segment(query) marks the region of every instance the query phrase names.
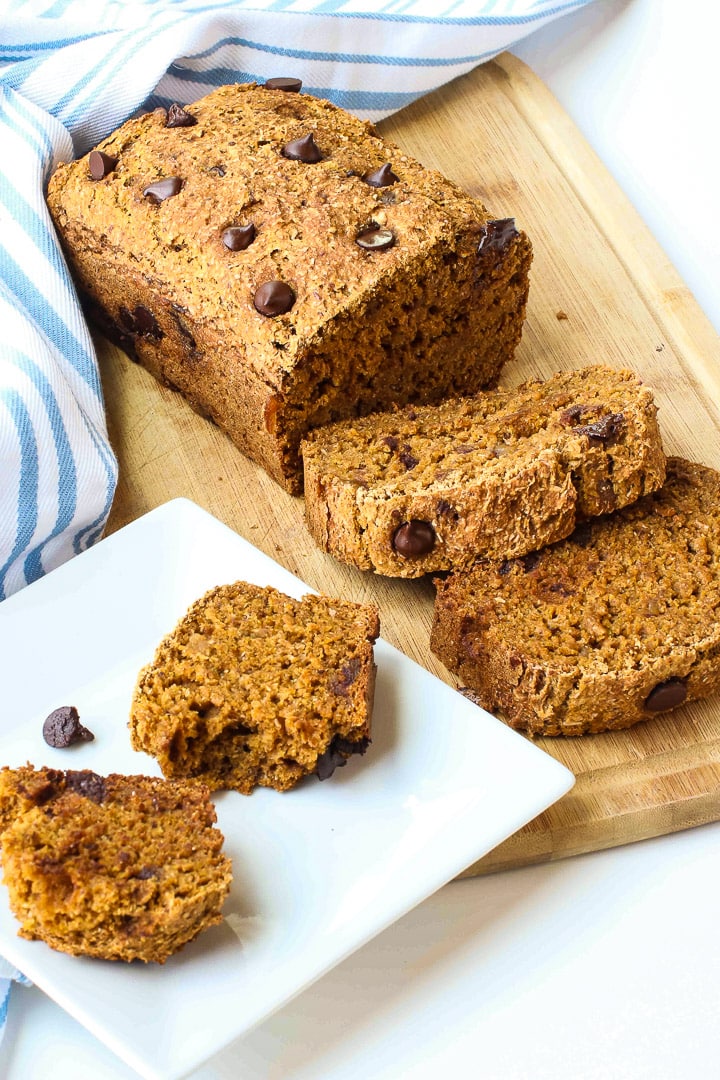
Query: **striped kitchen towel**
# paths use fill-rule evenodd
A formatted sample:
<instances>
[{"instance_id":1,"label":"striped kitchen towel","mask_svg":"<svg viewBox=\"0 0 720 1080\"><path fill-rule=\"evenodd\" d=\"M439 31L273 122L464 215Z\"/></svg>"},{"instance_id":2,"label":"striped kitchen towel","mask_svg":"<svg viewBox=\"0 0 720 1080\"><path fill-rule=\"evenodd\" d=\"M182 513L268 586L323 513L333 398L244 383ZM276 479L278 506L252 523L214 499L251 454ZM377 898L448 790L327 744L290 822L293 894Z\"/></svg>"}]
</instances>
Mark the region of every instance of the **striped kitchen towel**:
<instances>
[{"instance_id":1,"label":"striped kitchen towel","mask_svg":"<svg viewBox=\"0 0 720 1080\"><path fill-rule=\"evenodd\" d=\"M27 986L32 985L30 981L5 960L0 957L0 1044L2 1041L6 1027L9 1004L11 984L14 982ZM0 1068L0 1076L3 1072Z\"/></svg>"},{"instance_id":2,"label":"striped kitchen towel","mask_svg":"<svg viewBox=\"0 0 720 1080\"><path fill-rule=\"evenodd\" d=\"M63 0L0 0L0 453L0 600L86 548L102 535L116 486L117 464L108 441L101 384L93 346L45 208L43 190L55 164L87 150L140 107L190 102L221 83L264 79L279 74L301 78L306 92L325 97L367 119L377 120L488 59L557 16L582 6L586 0L226 0Z\"/></svg>"}]
</instances>

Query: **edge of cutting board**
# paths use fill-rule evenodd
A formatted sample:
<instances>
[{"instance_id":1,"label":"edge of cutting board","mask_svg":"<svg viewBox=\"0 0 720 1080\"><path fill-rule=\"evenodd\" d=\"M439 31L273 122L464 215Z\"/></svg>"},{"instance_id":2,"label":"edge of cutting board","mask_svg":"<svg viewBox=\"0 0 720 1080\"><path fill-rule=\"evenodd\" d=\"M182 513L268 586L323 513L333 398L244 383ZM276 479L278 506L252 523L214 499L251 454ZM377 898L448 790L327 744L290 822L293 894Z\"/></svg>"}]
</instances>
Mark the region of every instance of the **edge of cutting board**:
<instances>
[{"instance_id":1,"label":"edge of cutting board","mask_svg":"<svg viewBox=\"0 0 720 1080\"><path fill-rule=\"evenodd\" d=\"M681 364L687 380L699 384L707 406L720 418L720 337L649 228L547 86L520 60L505 52L492 63L505 75L501 88L534 131L631 278ZM667 802L665 789L658 786L657 761L651 770L642 760L608 770L595 770L578 775L574 789L554 806L469 868L462 877L552 860L650 838L715 821L720 817L720 741L702 748L692 746L668 756L664 781L671 782L678 792L675 802ZM716 761L708 763L707 752L714 752Z\"/></svg>"}]
</instances>

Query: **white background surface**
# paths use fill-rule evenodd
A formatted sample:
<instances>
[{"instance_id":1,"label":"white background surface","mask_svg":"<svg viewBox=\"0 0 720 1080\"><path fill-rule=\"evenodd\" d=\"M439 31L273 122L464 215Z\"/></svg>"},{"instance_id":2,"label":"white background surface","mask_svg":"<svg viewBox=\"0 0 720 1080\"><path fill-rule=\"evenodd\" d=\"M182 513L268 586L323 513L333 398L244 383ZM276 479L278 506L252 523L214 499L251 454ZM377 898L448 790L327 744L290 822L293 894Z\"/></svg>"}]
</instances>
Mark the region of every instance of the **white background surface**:
<instances>
[{"instance_id":1,"label":"white background surface","mask_svg":"<svg viewBox=\"0 0 720 1080\"><path fill-rule=\"evenodd\" d=\"M720 1077L720 926L717 890L720 862L720 824L609 851L449 885L324 978L236 1046L194 1075L193 1080L435 1080L442 1077L498 1080L698 1080ZM600 0L533 36L515 50L545 79L644 217L720 332L720 215L718 207L720 152L720 8L709 0ZM8 1032L0 1057L2 1080L131 1080L132 1074L36 990L15 993Z\"/></svg>"}]
</instances>

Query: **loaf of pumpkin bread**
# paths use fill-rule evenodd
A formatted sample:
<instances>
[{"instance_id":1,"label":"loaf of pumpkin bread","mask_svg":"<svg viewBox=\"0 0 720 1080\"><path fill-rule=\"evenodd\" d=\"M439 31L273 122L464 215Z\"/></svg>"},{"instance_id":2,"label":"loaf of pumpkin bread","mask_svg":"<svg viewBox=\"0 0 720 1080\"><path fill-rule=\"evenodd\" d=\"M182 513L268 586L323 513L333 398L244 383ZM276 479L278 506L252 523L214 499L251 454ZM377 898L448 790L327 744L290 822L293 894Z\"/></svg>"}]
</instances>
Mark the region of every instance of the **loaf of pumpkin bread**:
<instances>
[{"instance_id":1,"label":"loaf of pumpkin bread","mask_svg":"<svg viewBox=\"0 0 720 1080\"><path fill-rule=\"evenodd\" d=\"M338 423L312 433L303 443L306 516L311 533L321 548L344 562L390 576L416 577L431 571L467 569L477 558L504 559L521 555L568 535L579 519L617 509L662 485L665 463L652 392L631 372L590 366L507 391L497 391L423 407L411 407Z\"/></svg>"},{"instance_id":2,"label":"loaf of pumpkin bread","mask_svg":"<svg viewBox=\"0 0 720 1080\"><path fill-rule=\"evenodd\" d=\"M569 538L523 558L485 564L438 582L431 648L483 707L502 716L510 725L536 735L572 735L621 729L720 691L720 473L704 466L670 457L667 480L662 489L617 512L581 524Z\"/></svg>"},{"instance_id":3,"label":"loaf of pumpkin bread","mask_svg":"<svg viewBox=\"0 0 720 1080\"><path fill-rule=\"evenodd\" d=\"M161 109L128 121L87 156L59 167L49 183L48 204L67 257L91 316L136 359L223 428L240 448L292 492L300 489L299 441L310 429L337 419L410 402L427 402L493 385L519 342L527 297L531 244L511 219L493 219L482 204L381 137L373 126L320 99L275 86L225 85L186 108Z\"/></svg>"}]
</instances>

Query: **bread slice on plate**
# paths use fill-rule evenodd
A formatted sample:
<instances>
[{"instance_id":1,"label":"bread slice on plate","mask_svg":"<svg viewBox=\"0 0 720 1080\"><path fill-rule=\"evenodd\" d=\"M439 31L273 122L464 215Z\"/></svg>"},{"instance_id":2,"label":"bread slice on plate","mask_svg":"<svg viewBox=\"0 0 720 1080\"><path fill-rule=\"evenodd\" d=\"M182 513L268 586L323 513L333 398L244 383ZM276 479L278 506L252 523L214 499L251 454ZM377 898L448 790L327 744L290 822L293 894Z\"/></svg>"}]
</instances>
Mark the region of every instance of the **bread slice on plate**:
<instances>
[{"instance_id":1,"label":"bread slice on plate","mask_svg":"<svg viewBox=\"0 0 720 1080\"><path fill-rule=\"evenodd\" d=\"M221 922L221 909L232 882L231 861L221 852L224 837L215 824L216 815L206 786L145 776L99 775L89 770L61 770L28 766L0 769L0 840L4 883L8 889L10 908L21 925L20 936L43 941L57 951L103 959L162 963L209 926Z\"/></svg>"},{"instance_id":2,"label":"bread slice on plate","mask_svg":"<svg viewBox=\"0 0 720 1080\"><path fill-rule=\"evenodd\" d=\"M133 747L155 756L165 776L200 779L213 789L226 788L249 794L259 785L286 791L309 773L325 779L353 754L363 754L369 745L375 677L373 645L379 631L377 608L312 594L297 600L275 589L239 581L214 588L193 604L174 630L161 642L151 663L140 674L131 707L130 727Z\"/></svg>"}]
</instances>

